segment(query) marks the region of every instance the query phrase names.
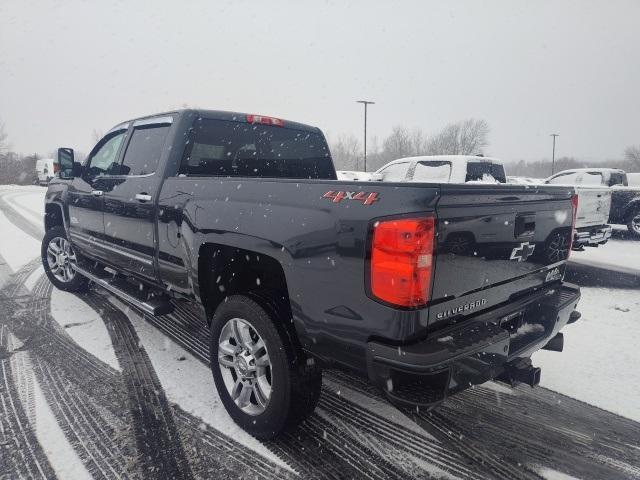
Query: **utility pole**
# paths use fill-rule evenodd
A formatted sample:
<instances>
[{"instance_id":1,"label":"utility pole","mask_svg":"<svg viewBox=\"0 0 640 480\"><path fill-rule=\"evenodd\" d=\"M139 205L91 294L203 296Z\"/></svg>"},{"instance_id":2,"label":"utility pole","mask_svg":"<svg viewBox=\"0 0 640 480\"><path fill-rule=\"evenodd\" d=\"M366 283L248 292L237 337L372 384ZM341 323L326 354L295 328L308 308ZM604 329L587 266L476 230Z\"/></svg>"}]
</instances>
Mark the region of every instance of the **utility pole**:
<instances>
[{"instance_id":1,"label":"utility pole","mask_svg":"<svg viewBox=\"0 0 640 480\"><path fill-rule=\"evenodd\" d=\"M559 135L554 133L549 135L553 137L553 141L552 160L552 169L551 173L552 175L554 174L555 164L555 151L556 137L560 136Z\"/></svg>"},{"instance_id":2,"label":"utility pole","mask_svg":"<svg viewBox=\"0 0 640 480\"><path fill-rule=\"evenodd\" d=\"M371 104L376 104L372 101L363 100L359 100L355 102L364 104L364 171L367 171L366 161L367 157L367 107Z\"/></svg>"}]
</instances>

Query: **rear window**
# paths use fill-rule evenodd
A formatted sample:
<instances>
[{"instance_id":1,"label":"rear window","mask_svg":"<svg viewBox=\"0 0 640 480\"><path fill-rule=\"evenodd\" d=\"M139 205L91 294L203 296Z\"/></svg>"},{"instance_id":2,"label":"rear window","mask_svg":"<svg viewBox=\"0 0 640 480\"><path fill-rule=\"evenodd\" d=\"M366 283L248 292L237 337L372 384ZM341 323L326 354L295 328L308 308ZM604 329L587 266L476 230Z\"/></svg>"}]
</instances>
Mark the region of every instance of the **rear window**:
<instances>
[{"instance_id":1,"label":"rear window","mask_svg":"<svg viewBox=\"0 0 640 480\"><path fill-rule=\"evenodd\" d=\"M626 186L628 182L627 181L626 175L622 173L612 173L609 180L609 186Z\"/></svg>"},{"instance_id":2,"label":"rear window","mask_svg":"<svg viewBox=\"0 0 640 480\"><path fill-rule=\"evenodd\" d=\"M419 161L416 165L413 176L412 181L417 182L423 182L446 183L450 182L451 168L451 162L445 161L431 161L427 162Z\"/></svg>"},{"instance_id":3,"label":"rear window","mask_svg":"<svg viewBox=\"0 0 640 480\"><path fill-rule=\"evenodd\" d=\"M465 181L467 182L476 181L487 181L491 182L495 181L501 183L506 183L506 178L503 165L486 162L469 162L467 165L467 173Z\"/></svg>"},{"instance_id":4,"label":"rear window","mask_svg":"<svg viewBox=\"0 0 640 480\"><path fill-rule=\"evenodd\" d=\"M327 144L323 136L318 133L267 125L259 125L241 122L206 119L198 119L194 125L193 141L186 148L179 174L195 176L210 176L315 179L336 179L335 172Z\"/></svg>"}]
</instances>

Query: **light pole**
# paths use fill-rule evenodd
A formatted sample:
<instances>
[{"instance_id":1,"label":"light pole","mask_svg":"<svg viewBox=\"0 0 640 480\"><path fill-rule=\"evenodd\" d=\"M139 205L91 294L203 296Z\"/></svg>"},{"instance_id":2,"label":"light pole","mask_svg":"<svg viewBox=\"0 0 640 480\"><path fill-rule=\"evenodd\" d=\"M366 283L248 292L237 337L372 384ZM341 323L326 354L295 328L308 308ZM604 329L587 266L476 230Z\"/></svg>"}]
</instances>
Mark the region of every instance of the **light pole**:
<instances>
[{"instance_id":1,"label":"light pole","mask_svg":"<svg viewBox=\"0 0 640 480\"><path fill-rule=\"evenodd\" d=\"M555 160L555 151L556 137L560 136L559 135L554 133L549 135L553 137L553 141L552 160L552 170L551 174L553 175L554 174Z\"/></svg>"},{"instance_id":2,"label":"light pole","mask_svg":"<svg viewBox=\"0 0 640 480\"><path fill-rule=\"evenodd\" d=\"M367 109L368 105L373 104L376 102L364 100L359 100L355 102L358 103L362 103L364 106L364 170L366 173L367 169L366 165L367 153Z\"/></svg>"}]
</instances>

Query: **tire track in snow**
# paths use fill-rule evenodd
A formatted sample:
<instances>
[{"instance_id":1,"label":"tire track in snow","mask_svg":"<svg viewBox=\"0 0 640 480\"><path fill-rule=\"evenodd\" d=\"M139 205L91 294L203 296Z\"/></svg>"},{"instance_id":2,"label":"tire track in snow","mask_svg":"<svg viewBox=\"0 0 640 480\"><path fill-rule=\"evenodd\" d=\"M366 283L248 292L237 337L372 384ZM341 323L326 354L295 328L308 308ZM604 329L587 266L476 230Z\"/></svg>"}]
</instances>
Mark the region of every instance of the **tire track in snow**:
<instances>
[{"instance_id":1,"label":"tire track in snow","mask_svg":"<svg viewBox=\"0 0 640 480\"><path fill-rule=\"evenodd\" d=\"M373 468L372 465L385 465L393 470L393 474L407 478L407 473L392 465L389 460L379 453L373 451L357 437L353 436L348 429L337 428L338 419L332 410L328 410L328 420L321 419L318 415L314 415L304 423L304 427L284 435L281 440L265 443L283 460L297 470L319 478L347 478L351 475L360 476L367 470L377 471L378 478L385 478L389 471ZM159 317L143 316L146 320L186 349L202 362L208 366L208 328L189 307L176 301L176 310L172 314ZM368 420L379 427L371 427L374 435L381 435L381 439L395 445L406 454L411 455L418 453L416 449L407 448L410 444L397 441L397 424L388 429L387 420L380 416L371 414L360 407L353 405L350 415L357 411L356 418L361 419L368 415ZM455 461L439 460L447 465L442 470L449 470L455 477L474 478L470 470L456 466ZM373 458L372 464L365 467L363 471L353 470L353 465L347 462L352 455L356 458ZM426 463L435 464L433 459L426 460L424 454L418 456ZM337 432L326 437L325 429ZM441 454L452 457L445 449L440 449ZM324 396L336 395L325 389ZM322 424L322 430L318 428L317 423ZM329 460L323 459L322 455L326 456ZM395 408L388 405L389 410ZM425 445L425 437L421 441ZM425 470L424 475L428 476Z\"/></svg>"},{"instance_id":2,"label":"tire track in snow","mask_svg":"<svg viewBox=\"0 0 640 480\"><path fill-rule=\"evenodd\" d=\"M11 364L10 359L1 359L0 364L0 452L0 472L4 478L54 479L56 475L36 437L35 432L24 409L23 409L18 390L13 380ZM0 343L5 351L10 349L8 329L2 325L0 329Z\"/></svg>"},{"instance_id":3,"label":"tire track in snow","mask_svg":"<svg viewBox=\"0 0 640 480\"><path fill-rule=\"evenodd\" d=\"M140 344L137 334L127 317L121 312L113 312L103 318L109 332L119 362L123 370L122 376L127 389L128 404L140 456L140 462L143 478L182 478L187 479L192 477L191 471L182 447L182 443L177 431L170 406L145 350ZM96 309L106 308L106 302L102 297L88 296L88 304Z\"/></svg>"}]
</instances>

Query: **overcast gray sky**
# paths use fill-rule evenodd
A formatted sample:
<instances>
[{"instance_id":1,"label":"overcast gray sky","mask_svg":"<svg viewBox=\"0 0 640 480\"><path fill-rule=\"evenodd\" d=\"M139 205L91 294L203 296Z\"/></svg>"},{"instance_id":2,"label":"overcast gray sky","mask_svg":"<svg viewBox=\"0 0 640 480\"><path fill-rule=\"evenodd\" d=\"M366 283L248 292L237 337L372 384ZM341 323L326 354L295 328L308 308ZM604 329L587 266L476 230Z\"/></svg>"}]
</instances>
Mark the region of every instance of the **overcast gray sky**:
<instances>
[{"instance_id":1,"label":"overcast gray sky","mask_svg":"<svg viewBox=\"0 0 640 480\"><path fill-rule=\"evenodd\" d=\"M363 97L377 102L370 110L370 136L384 137L396 123L435 132L447 123L468 117L485 118L491 126L489 154L507 159L550 157L552 131L559 133L557 154L593 159L619 158L627 145L640 143L640 1L550 1L366 2L255 1L43 2L0 0L0 115L15 151L48 153L58 146L72 146L86 152L93 146L92 130L106 131L118 121L187 105L271 115L316 125L329 134L350 133L362 136L362 107L353 102Z\"/></svg>"}]
</instances>

